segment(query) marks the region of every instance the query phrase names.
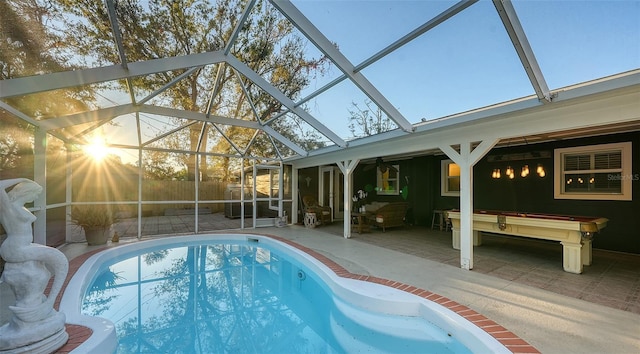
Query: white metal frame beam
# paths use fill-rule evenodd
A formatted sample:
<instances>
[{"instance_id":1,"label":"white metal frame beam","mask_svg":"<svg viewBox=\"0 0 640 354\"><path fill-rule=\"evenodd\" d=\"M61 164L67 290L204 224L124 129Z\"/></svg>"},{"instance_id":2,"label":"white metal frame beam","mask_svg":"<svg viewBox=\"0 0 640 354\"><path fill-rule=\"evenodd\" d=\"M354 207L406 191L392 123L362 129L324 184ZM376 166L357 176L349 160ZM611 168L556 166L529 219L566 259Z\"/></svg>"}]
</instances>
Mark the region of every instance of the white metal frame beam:
<instances>
[{"instance_id":1,"label":"white metal frame beam","mask_svg":"<svg viewBox=\"0 0 640 354\"><path fill-rule=\"evenodd\" d=\"M144 147L162 139L173 134L190 126L191 126L197 122L190 122L186 124L185 124L156 136L153 138L145 142L140 144L141 147Z\"/></svg>"},{"instance_id":2,"label":"white metal frame beam","mask_svg":"<svg viewBox=\"0 0 640 354\"><path fill-rule=\"evenodd\" d=\"M96 110L61 116L44 120L38 122L40 126L45 127L49 130L64 128L76 125L112 119L116 117L136 112L137 108L132 104L124 104L122 105L98 109Z\"/></svg>"},{"instance_id":3,"label":"white metal frame beam","mask_svg":"<svg viewBox=\"0 0 640 354\"><path fill-rule=\"evenodd\" d=\"M478 1L479 0L464 0L455 4L429 21L420 26L372 56L354 67L354 72L358 72L389 54L442 23ZM343 74L316 90L296 103L301 105L328 90L334 86L347 79L347 75Z\"/></svg>"},{"instance_id":4,"label":"white metal frame beam","mask_svg":"<svg viewBox=\"0 0 640 354\"><path fill-rule=\"evenodd\" d=\"M241 148L226 135L218 125L212 122L211 122L207 124L211 124L216 131L223 137L236 152L240 155L244 157L246 156L246 148L244 149ZM254 136L258 133L257 129L254 135Z\"/></svg>"},{"instance_id":5,"label":"white metal frame beam","mask_svg":"<svg viewBox=\"0 0 640 354\"><path fill-rule=\"evenodd\" d=\"M128 63L122 42L122 38L118 23L117 16L113 0L105 0L105 4L107 8L108 15L111 26L112 32L121 62L121 65L126 69Z\"/></svg>"},{"instance_id":6,"label":"white metal frame beam","mask_svg":"<svg viewBox=\"0 0 640 354\"><path fill-rule=\"evenodd\" d=\"M242 28L246 22L255 4L256 0L250 0L245 8L241 17L237 23L230 37L228 42L225 47L224 52L225 56L229 54Z\"/></svg>"},{"instance_id":7,"label":"white metal frame beam","mask_svg":"<svg viewBox=\"0 0 640 354\"><path fill-rule=\"evenodd\" d=\"M122 37L120 31L116 12L115 7L113 0L105 0L105 5L106 5L108 14L115 43L117 47L119 56L121 61L121 65L126 69L128 66L128 62L122 41ZM136 102L135 96L131 80L127 77L126 82L129 93L130 98L132 103Z\"/></svg>"},{"instance_id":8,"label":"white metal frame beam","mask_svg":"<svg viewBox=\"0 0 640 354\"><path fill-rule=\"evenodd\" d=\"M372 84L360 73L355 70L355 66L326 38L323 33L319 30L289 1L278 1L270 0L273 5L324 54L366 95L402 129L406 132L413 132L413 127L409 121L378 91L376 87Z\"/></svg>"},{"instance_id":9,"label":"white metal frame beam","mask_svg":"<svg viewBox=\"0 0 640 354\"><path fill-rule=\"evenodd\" d=\"M238 85L240 86L246 100L250 107L255 119L260 125L264 125L258 113L252 98L249 91L244 83L240 74L237 70L234 69L233 72L235 76L238 81Z\"/></svg>"},{"instance_id":10,"label":"white metal frame beam","mask_svg":"<svg viewBox=\"0 0 640 354\"><path fill-rule=\"evenodd\" d=\"M316 119L310 114L302 108L296 106L295 102L288 97L283 93L268 82L265 79L236 58L232 56L228 56L225 61L235 69L254 83L263 90L280 102L292 112L296 114L321 133L336 144L342 147L346 147L347 143L330 129ZM303 156L307 156L306 152Z\"/></svg>"},{"instance_id":11,"label":"white metal frame beam","mask_svg":"<svg viewBox=\"0 0 640 354\"><path fill-rule=\"evenodd\" d=\"M181 74L175 77L165 85L158 89L153 92L136 103L138 104L143 104L165 91L183 79L191 75L195 71L200 70L204 66L196 66L198 67L193 67L187 70Z\"/></svg>"},{"instance_id":12,"label":"white metal frame beam","mask_svg":"<svg viewBox=\"0 0 640 354\"><path fill-rule=\"evenodd\" d=\"M38 121L18 110L12 106L1 100L0 101L0 108L25 121L26 122L35 126L41 126L47 123L47 121Z\"/></svg>"},{"instance_id":13,"label":"white metal frame beam","mask_svg":"<svg viewBox=\"0 0 640 354\"><path fill-rule=\"evenodd\" d=\"M214 51L187 55L183 56L154 59L141 62L129 63L127 68L117 65L47 74L4 80L0 80L0 99L10 97L66 88L93 84L170 71L219 63L225 61L225 57L222 51Z\"/></svg>"},{"instance_id":14,"label":"white metal frame beam","mask_svg":"<svg viewBox=\"0 0 640 354\"><path fill-rule=\"evenodd\" d=\"M462 0L447 9L430 20L407 34L361 63L355 66L354 71L358 72L408 43L413 40L444 22L480 0Z\"/></svg>"},{"instance_id":15,"label":"white metal frame beam","mask_svg":"<svg viewBox=\"0 0 640 354\"><path fill-rule=\"evenodd\" d=\"M138 112L163 116L181 118L198 121L218 123L219 124L236 126L254 129L261 129L262 127L258 122L213 115L207 116L207 114L200 112L177 109L173 108L150 105L142 105L137 108Z\"/></svg>"},{"instance_id":16,"label":"white metal frame beam","mask_svg":"<svg viewBox=\"0 0 640 354\"><path fill-rule=\"evenodd\" d=\"M33 121L32 123L41 126L47 130L53 130L67 127L79 124L108 120L120 116L133 113L145 113L170 117L182 118L191 120L243 127L259 130L263 130L277 140L298 154L303 156L307 155L307 151L290 140L269 126L264 126L257 122L230 118L219 116L207 115L203 113L150 105L141 105L125 104L123 105L111 107L54 118L42 121ZM13 110L11 106L6 105L11 112L21 113ZM0 102L5 107L4 103Z\"/></svg>"},{"instance_id":17,"label":"white metal frame beam","mask_svg":"<svg viewBox=\"0 0 640 354\"><path fill-rule=\"evenodd\" d=\"M226 125L235 126L260 130L264 130L267 134L271 135L276 139L300 155L305 157L308 152L269 126L261 126L258 122L211 115L207 116L207 114L198 112L175 109L166 107L162 107L147 105L138 106L138 111L146 113L171 117L175 117L198 121L209 122Z\"/></svg>"},{"instance_id":18,"label":"white metal frame beam","mask_svg":"<svg viewBox=\"0 0 640 354\"><path fill-rule=\"evenodd\" d=\"M541 70L538 64L533 51L529 43L523 28L518 18L515 10L510 0L493 0L494 5L513 44L516 51L539 100L545 103L551 102L552 97Z\"/></svg>"}]
</instances>

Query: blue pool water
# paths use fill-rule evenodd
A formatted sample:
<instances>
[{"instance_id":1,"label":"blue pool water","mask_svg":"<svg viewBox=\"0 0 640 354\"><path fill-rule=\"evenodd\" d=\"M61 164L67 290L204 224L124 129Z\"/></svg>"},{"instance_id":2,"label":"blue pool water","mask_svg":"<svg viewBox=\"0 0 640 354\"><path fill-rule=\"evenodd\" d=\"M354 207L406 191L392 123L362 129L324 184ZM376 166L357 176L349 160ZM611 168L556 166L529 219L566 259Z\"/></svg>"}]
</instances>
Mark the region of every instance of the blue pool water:
<instances>
[{"instance_id":1,"label":"blue pool water","mask_svg":"<svg viewBox=\"0 0 640 354\"><path fill-rule=\"evenodd\" d=\"M345 290L328 280L326 274L318 270L318 262L307 263L305 258L274 241L250 237L220 240L213 238L187 243L183 241L142 248L138 246L133 252L121 252L96 266L80 303L82 315L104 317L115 325L118 353L352 353L356 352L379 353L470 353L468 334L456 324L447 330L441 328L452 319L430 321L420 306L403 301L396 304ZM415 315L393 315L395 306L401 313L416 307ZM365 292L377 292L379 285L369 284L360 289ZM496 344L490 342L485 350Z\"/></svg>"}]
</instances>

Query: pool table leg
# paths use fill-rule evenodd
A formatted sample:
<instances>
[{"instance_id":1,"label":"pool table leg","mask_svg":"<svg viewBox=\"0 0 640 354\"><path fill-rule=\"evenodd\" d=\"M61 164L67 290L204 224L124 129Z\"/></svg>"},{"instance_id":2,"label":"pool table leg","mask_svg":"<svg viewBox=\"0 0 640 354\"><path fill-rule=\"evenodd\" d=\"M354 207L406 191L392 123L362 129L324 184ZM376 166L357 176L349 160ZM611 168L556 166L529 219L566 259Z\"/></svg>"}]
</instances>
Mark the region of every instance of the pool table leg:
<instances>
[{"instance_id":1,"label":"pool table leg","mask_svg":"<svg viewBox=\"0 0 640 354\"><path fill-rule=\"evenodd\" d=\"M577 274L581 274L583 270L583 246L581 242L577 243L561 242L563 246L563 265L564 271Z\"/></svg>"},{"instance_id":2,"label":"pool table leg","mask_svg":"<svg viewBox=\"0 0 640 354\"><path fill-rule=\"evenodd\" d=\"M452 229L452 247L457 250L460 250L460 231L457 229Z\"/></svg>"},{"instance_id":3,"label":"pool table leg","mask_svg":"<svg viewBox=\"0 0 640 354\"><path fill-rule=\"evenodd\" d=\"M460 231L457 229L452 229L452 244L453 248L459 250L460 248ZM474 230L473 233L473 245L476 246L480 246L482 243L482 233L479 231Z\"/></svg>"},{"instance_id":4,"label":"pool table leg","mask_svg":"<svg viewBox=\"0 0 640 354\"><path fill-rule=\"evenodd\" d=\"M583 246L582 247L582 259L583 265L591 265L592 261L592 241L589 239L583 239L582 242Z\"/></svg>"},{"instance_id":5,"label":"pool table leg","mask_svg":"<svg viewBox=\"0 0 640 354\"><path fill-rule=\"evenodd\" d=\"M473 245L476 246L481 246L482 244L482 232L478 231L474 231L473 234Z\"/></svg>"}]
</instances>

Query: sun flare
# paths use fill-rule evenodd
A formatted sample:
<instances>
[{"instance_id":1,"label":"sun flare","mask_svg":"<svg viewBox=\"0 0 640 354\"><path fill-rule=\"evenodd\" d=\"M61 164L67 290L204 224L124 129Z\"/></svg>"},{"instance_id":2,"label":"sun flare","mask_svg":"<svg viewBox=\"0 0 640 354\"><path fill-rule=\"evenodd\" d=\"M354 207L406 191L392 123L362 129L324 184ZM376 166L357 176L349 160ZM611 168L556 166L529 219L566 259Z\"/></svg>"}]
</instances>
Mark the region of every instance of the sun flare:
<instances>
[{"instance_id":1,"label":"sun flare","mask_svg":"<svg viewBox=\"0 0 640 354\"><path fill-rule=\"evenodd\" d=\"M109 149L105 143L104 138L100 137L95 137L91 140L90 144L85 146L84 150L87 154L89 156L93 159L98 162L102 161L109 153Z\"/></svg>"}]
</instances>

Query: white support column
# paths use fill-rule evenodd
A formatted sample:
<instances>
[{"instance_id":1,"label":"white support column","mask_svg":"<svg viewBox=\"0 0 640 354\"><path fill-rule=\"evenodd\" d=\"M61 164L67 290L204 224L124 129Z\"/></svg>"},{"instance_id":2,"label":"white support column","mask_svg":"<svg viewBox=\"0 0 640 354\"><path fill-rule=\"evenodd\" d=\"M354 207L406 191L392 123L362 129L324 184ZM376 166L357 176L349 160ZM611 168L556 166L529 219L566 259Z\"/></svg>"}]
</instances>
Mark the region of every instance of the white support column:
<instances>
[{"instance_id":1,"label":"white support column","mask_svg":"<svg viewBox=\"0 0 640 354\"><path fill-rule=\"evenodd\" d=\"M352 217L351 214L352 208L351 199L351 195L353 195L353 177L352 173L343 173L344 179L344 188L343 203L344 207L343 212L343 234L344 238L350 238L352 229L351 226L351 221Z\"/></svg>"},{"instance_id":2,"label":"white support column","mask_svg":"<svg viewBox=\"0 0 640 354\"><path fill-rule=\"evenodd\" d=\"M351 204L352 202L351 197L353 194L353 172L358 164L360 159L355 159L353 160L338 161L337 165L343 174L344 182L344 192L343 196L344 202L344 231L343 233L345 238L351 238L351 211L352 209Z\"/></svg>"},{"instance_id":3,"label":"white support column","mask_svg":"<svg viewBox=\"0 0 640 354\"><path fill-rule=\"evenodd\" d=\"M472 218L473 218L473 165L469 162L470 148L470 143L462 143L460 146L460 151L459 153L450 146L442 146L441 150L459 166L460 170L460 245L460 260L461 268L469 270L473 268Z\"/></svg>"},{"instance_id":4,"label":"white support column","mask_svg":"<svg viewBox=\"0 0 640 354\"><path fill-rule=\"evenodd\" d=\"M254 158L252 161L252 203L253 209L252 207L253 222L252 227L254 230L257 226L257 191L257 170L256 161Z\"/></svg>"},{"instance_id":5,"label":"white support column","mask_svg":"<svg viewBox=\"0 0 640 354\"><path fill-rule=\"evenodd\" d=\"M72 161L72 150L73 148L71 144L67 144L65 147L65 155L66 160L65 177L65 241L68 243L72 242L71 217L72 205L71 207L72 199L73 176Z\"/></svg>"},{"instance_id":6,"label":"white support column","mask_svg":"<svg viewBox=\"0 0 640 354\"><path fill-rule=\"evenodd\" d=\"M244 164L245 160L244 157L241 157L240 162L241 169L239 170L241 171L240 176L240 219L241 223L240 228L245 230L245 173Z\"/></svg>"},{"instance_id":7,"label":"white support column","mask_svg":"<svg viewBox=\"0 0 640 354\"><path fill-rule=\"evenodd\" d=\"M461 153L463 160L460 166L460 187L461 191L460 196L461 226L462 238L460 247L461 253L460 262L461 268L469 270L473 268L473 181L473 165L469 164L468 155L469 151L468 144L466 149L461 148Z\"/></svg>"},{"instance_id":8,"label":"white support column","mask_svg":"<svg viewBox=\"0 0 640 354\"><path fill-rule=\"evenodd\" d=\"M42 245L46 245L46 221L47 217L46 180L46 155L47 135L45 129L36 127L35 131L34 152L34 181L40 185L43 189L34 202L34 215L36 216L36 220L34 224L34 237L33 242Z\"/></svg>"},{"instance_id":9,"label":"white support column","mask_svg":"<svg viewBox=\"0 0 640 354\"><path fill-rule=\"evenodd\" d=\"M143 178L144 172L143 161L142 150L139 146L138 151L138 203L137 208L138 212L137 223L138 228L137 229L137 238L140 239L142 238L142 225L143 207L142 203L143 193ZM140 131L139 127L137 131Z\"/></svg>"},{"instance_id":10,"label":"white support column","mask_svg":"<svg viewBox=\"0 0 640 354\"><path fill-rule=\"evenodd\" d=\"M291 223L295 226L298 222L299 198L298 196L299 192L298 188L299 174L299 169L293 166L292 167L292 208Z\"/></svg>"},{"instance_id":11,"label":"white support column","mask_svg":"<svg viewBox=\"0 0 640 354\"><path fill-rule=\"evenodd\" d=\"M206 158L199 154L196 154L195 159L195 173L194 180L195 184L194 185L195 189L194 194L195 192L194 204L195 208L194 215L194 227L195 233L199 233L199 188L201 180L200 173L200 168L201 158Z\"/></svg>"},{"instance_id":12,"label":"white support column","mask_svg":"<svg viewBox=\"0 0 640 354\"><path fill-rule=\"evenodd\" d=\"M284 166L281 160L279 163L279 169L278 176L279 174L278 183L278 216L281 220L282 219L284 215L284 211L283 209L284 205L283 201L284 191Z\"/></svg>"},{"instance_id":13,"label":"white support column","mask_svg":"<svg viewBox=\"0 0 640 354\"><path fill-rule=\"evenodd\" d=\"M474 244L473 229L473 211L474 207L473 200L473 166L497 143L499 139L489 139L481 142L475 149L471 150L472 142L464 142L460 143L460 152L457 151L450 145L441 146L440 149L460 167L460 258L461 268L469 270L473 269L473 248Z\"/></svg>"}]
</instances>

